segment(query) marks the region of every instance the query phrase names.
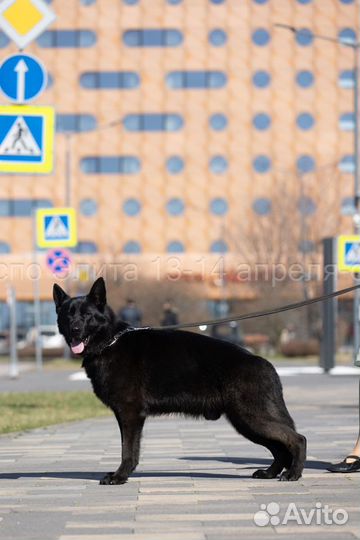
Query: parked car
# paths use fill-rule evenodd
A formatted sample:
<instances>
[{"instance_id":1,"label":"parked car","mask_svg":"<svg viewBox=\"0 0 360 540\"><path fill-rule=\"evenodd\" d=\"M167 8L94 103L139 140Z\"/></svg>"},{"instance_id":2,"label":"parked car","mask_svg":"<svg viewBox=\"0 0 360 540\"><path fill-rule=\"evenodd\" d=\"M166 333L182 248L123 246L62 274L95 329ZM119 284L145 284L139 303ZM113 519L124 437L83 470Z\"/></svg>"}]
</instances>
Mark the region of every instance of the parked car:
<instances>
[{"instance_id":1,"label":"parked car","mask_svg":"<svg viewBox=\"0 0 360 540\"><path fill-rule=\"evenodd\" d=\"M44 356L52 357L61 356L64 354L65 341L59 332L56 325L40 325L40 336L42 348ZM37 327L33 327L28 330L25 339L18 341L18 354L21 356L33 356L35 353L35 346L38 333Z\"/></svg>"}]
</instances>

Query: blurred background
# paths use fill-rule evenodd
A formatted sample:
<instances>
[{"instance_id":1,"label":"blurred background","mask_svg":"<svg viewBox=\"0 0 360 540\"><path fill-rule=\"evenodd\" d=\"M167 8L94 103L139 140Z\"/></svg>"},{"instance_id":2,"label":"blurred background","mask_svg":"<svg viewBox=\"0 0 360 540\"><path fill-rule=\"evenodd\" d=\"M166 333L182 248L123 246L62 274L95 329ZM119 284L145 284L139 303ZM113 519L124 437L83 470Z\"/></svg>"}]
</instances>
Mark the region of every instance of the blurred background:
<instances>
[{"instance_id":1,"label":"blurred background","mask_svg":"<svg viewBox=\"0 0 360 540\"><path fill-rule=\"evenodd\" d=\"M58 19L25 50L42 60L50 76L46 90L36 101L36 105L53 105L56 111L55 164L51 175L0 175L0 328L4 351L8 340L9 318L7 291L10 283L16 291L16 310L19 339L24 340L34 326L33 291L33 241L32 216L34 209L67 206L77 209L79 242L72 250L70 272L58 282L72 294L84 294L96 276L103 275L107 280L109 303L117 311L132 299L141 315L141 324L159 324L169 310L182 322L267 308L315 296L322 293L322 238L353 232L355 155L354 74L360 18L360 2L352 0L66 0L47 1ZM321 335L320 306L215 330L266 352L281 350L289 341L297 341L295 354L317 354ZM51 296L54 277L46 264L46 251L40 251L36 258L41 267L40 280L41 319L44 337L55 338L55 313ZM344 350L352 346L352 296L338 300L338 347ZM18 50L4 33L0 33L0 56L4 58ZM351 275L338 275L338 288L352 284Z\"/></svg>"}]
</instances>

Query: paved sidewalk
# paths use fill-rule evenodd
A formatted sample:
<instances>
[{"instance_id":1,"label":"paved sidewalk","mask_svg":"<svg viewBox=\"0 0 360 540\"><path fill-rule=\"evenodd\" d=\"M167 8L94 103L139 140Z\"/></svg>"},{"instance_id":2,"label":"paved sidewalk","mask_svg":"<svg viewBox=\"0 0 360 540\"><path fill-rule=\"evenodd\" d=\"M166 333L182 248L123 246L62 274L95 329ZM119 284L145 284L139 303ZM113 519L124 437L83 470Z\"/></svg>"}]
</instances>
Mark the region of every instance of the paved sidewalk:
<instances>
[{"instance_id":1,"label":"paved sidewalk","mask_svg":"<svg viewBox=\"0 0 360 540\"><path fill-rule=\"evenodd\" d=\"M332 377L317 375L284 378L286 399L300 431L307 436L309 445L307 466L302 479L297 483L257 480L250 478L254 469L268 464L270 460L266 451L238 436L225 420L214 422L171 417L151 419L146 424L140 464L137 471L125 486L101 486L97 483L103 474L117 467L119 460L119 436L115 421L111 417L58 426L0 438L0 539L5 540L45 540L49 539L74 540L210 540L292 538L292 540L313 538L338 540L360 538L359 486L360 474L336 475L325 472L323 462L340 458L350 450L357 433L358 377ZM281 522L290 501L296 503L298 510L309 510L328 504L333 510L341 508L348 512L349 518L345 525L303 525L293 521L284 526ZM273 525L256 526L253 515L270 502L280 504L280 512L273 516ZM273 505L269 508L276 511L277 507Z\"/></svg>"}]
</instances>

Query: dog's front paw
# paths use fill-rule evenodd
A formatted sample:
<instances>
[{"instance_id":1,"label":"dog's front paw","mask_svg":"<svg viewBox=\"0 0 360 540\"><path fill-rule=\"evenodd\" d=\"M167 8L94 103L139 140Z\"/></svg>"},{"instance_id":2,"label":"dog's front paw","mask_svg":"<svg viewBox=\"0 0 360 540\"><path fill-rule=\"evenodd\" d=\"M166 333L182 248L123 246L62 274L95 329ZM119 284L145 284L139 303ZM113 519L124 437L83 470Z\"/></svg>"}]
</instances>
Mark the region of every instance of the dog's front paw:
<instances>
[{"instance_id":1,"label":"dog's front paw","mask_svg":"<svg viewBox=\"0 0 360 540\"><path fill-rule=\"evenodd\" d=\"M107 473L100 481L100 485L118 485L126 483L126 482L128 478L126 477L120 476L115 473Z\"/></svg>"},{"instance_id":2,"label":"dog's front paw","mask_svg":"<svg viewBox=\"0 0 360 540\"><path fill-rule=\"evenodd\" d=\"M273 476L267 469L259 469L255 471L252 476L253 478L264 479L270 479L274 478L274 474Z\"/></svg>"}]
</instances>

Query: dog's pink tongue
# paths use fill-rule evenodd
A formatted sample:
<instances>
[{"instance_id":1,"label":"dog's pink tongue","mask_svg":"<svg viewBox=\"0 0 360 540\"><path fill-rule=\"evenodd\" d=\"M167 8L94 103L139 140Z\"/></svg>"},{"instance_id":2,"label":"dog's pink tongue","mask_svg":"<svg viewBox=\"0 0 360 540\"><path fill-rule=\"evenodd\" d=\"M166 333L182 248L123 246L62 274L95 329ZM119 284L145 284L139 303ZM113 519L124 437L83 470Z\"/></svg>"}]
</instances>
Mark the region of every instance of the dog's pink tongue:
<instances>
[{"instance_id":1,"label":"dog's pink tongue","mask_svg":"<svg viewBox=\"0 0 360 540\"><path fill-rule=\"evenodd\" d=\"M85 346L83 342L81 342L75 345L72 344L71 347L72 352L75 354L81 354L84 350Z\"/></svg>"}]
</instances>

